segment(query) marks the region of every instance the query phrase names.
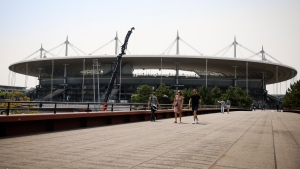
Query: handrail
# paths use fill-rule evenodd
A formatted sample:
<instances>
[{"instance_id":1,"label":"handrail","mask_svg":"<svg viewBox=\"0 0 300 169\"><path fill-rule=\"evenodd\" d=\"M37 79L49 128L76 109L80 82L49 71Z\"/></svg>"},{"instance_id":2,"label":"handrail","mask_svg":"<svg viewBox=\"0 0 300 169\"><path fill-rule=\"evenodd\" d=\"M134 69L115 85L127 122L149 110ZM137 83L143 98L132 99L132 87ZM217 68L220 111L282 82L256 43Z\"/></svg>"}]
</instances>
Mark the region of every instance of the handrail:
<instances>
[{"instance_id":1,"label":"handrail","mask_svg":"<svg viewBox=\"0 0 300 169\"><path fill-rule=\"evenodd\" d=\"M9 116L10 112L14 110L18 111L19 110L23 111L28 110L26 111L32 110L43 111L51 111L55 114L59 111L64 112L66 111L71 112L72 109L74 113L75 112L79 110L85 110L81 112L97 112L101 111L100 107L104 104L108 104L108 108L110 105L110 109L112 113L114 110L120 110L120 109L132 111L137 110L149 110L148 105L147 103L121 103L89 102L66 102L44 101L0 101L0 108L1 114L6 113L7 116ZM160 109L173 109L171 104L160 104ZM218 105L201 105L201 108L220 108L220 106ZM184 104L183 107L188 110L188 104ZM91 105L94 105L94 108L91 108ZM237 108L239 107L231 106L233 108ZM22 113L15 113L18 114L24 114Z\"/></svg>"}]
</instances>

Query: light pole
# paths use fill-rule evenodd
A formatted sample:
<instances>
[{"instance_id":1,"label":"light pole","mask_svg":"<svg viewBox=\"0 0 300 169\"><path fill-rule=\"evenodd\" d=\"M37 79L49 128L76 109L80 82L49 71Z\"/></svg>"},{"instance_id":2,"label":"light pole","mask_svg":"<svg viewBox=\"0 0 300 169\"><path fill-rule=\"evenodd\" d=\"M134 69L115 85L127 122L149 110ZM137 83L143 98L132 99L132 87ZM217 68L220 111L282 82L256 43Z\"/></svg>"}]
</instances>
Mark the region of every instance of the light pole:
<instances>
[{"instance_id":1,"label":"light pole","mask_svg":"<svg viewBox=\"0 0 300 169\"><path fill-rule=\"evenodd\" d=\"M95 85L95 71L97 75L97 100L99 104L99 111L100 109L100 92L99 79L99 75L100 73L99 68L100 64L98 63L98 59L93 59L93 81L94 97L94 102L96 102L96 94L95 90L96 92ZM95 69L95 65L96 67L96 72Z\"/></svg>"},{"instance_id":2,"label":"light pole","mask_svg":"<svg viewBox=\"0 0 300 169\"><path fill-rule=\"evenodd\" d=\"M94 104L95 102L96 102L96 98L95 93L96 95L95 90L95 66L97 66L97 72L98 70L98 59L93 59L93 87L94 99ZM94 109L95 107L95 103L94 105Z\"/></svg>"}]
</instances>

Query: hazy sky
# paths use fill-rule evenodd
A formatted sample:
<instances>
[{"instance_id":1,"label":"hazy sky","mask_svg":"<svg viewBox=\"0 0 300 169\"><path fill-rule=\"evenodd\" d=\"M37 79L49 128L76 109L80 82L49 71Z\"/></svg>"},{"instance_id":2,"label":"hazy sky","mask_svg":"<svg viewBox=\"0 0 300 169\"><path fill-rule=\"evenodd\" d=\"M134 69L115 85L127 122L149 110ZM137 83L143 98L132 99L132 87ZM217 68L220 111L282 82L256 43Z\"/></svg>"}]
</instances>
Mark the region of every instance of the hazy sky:
<instances>
[{"instance_id":1,"label":"hazy sky","mask_svg":"<svg viewBox=\"0 0 300 169\"><path fill-rule=\"evenodd\" d=\"M297 69L298 74L295 80L299 80L300 62L300 0L294 0L210 0L154 0L148 1L142 0L36 0L0 0L0 54L1 58L0 67L1 76L0 85L9 85L9 65L22 60L39 49L41 45L48 50L64 42L68 36L71 43L86 53L90 53L115 37L116 31L122 43L128 30L132 27L136 28L127 47L132 54L162 54L176 38L177 29L181 38L199 51L205 55L211 55L216 53L233 42L235 35L237 42L255 52L259 52L263 46L266 52L284 64ZM113 43L94 54L114 54L114 45ZM25 76L16 74L15 86L25 86ZM180 54L198 54L181 43ZM240 50L236 53L240 59L253 54ZM35 78L29 78L26 86L31 87L36 85ZM291 81L281 83L281 93L285 93L286 86ZM274 93L273 84L266 87L270 94ZM227 52L224 56L233 57L233 50ZM169 54L175 54L174 48ZM60 54L64 53L64 48Z\"/></svg>"}]
</instances>

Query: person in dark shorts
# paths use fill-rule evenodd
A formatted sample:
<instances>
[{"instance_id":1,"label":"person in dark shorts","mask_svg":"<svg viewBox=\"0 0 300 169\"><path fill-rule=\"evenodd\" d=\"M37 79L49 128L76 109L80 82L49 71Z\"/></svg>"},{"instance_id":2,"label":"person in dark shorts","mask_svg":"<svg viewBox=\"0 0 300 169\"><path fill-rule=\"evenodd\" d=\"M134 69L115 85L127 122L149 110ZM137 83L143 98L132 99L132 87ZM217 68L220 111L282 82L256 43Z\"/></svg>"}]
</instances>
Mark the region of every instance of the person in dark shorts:
<instances>
[{"instance_id":1,"label":"person in dark shorts","mask_svg":"<svg viewBox=\"0 0 300 169\"><path fill-rule=\"evenodd\" d=\"M193 113L194 117L193 115L193 120L192 124L199 124L198 117L197 118L197 113L199 106L201 103L200 97L197 93L197 90L195 89L193 89L193 94L190 98L189 103L189 108L191 103L192 103L192 109Z\"/></svg>"}]
</instances>

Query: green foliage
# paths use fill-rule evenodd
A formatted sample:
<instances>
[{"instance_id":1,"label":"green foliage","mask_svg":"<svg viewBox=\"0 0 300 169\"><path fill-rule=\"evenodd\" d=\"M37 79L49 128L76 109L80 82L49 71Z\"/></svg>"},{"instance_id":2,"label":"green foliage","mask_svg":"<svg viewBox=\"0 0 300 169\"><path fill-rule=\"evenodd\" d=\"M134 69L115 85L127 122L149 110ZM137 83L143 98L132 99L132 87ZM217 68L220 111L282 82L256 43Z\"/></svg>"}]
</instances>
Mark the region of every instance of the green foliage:
<instances>
[{"instance_id":1,"label":"green foliage","mask_svg":"<svg viewBox=\"0 0 300 169\"><path fill-rule=\"evenodd\" d=\"M12 92L4 92L0 91L0 99L10 99L13 94Z\"/></svg>"},{"instance_id":2,"label":"green foliage","mask_svg":"<svg viewBox=\"0 0 300 169\"><path fill-rule=\"evenodd\" d=\"M287 109L299 109L300 107L300 80L295 83L291 85L290 84L290 88L287 91L285 96L282 101L282 106Z\"/></svg>"},{"instance_id":3,"label":"green foliage","mask_svg":"<svg viewBox=\"0 0 300 169\"><path fill-rule=\"evenodd\" d=\"M184 98L184 104L188 104L189 100L193 93L192 89L188 89L184 88L186 89L181 90L181 92Z\"/></svg>"},{"instance_id":4,"label":"green foliage","mask_svg":"<svg viewBox=\"0 0 300 169\"><path fill-rule=\"evenodd\" d=\"M211 89L211 95L213 99L214 104L218 104L218 102L220 99L222 95L222 92L220 88L216 86L215 87Z\"/></svg>"},{"instance_id":5,"label":"green foliage","mask_svg":"<svg viewBox=\"0 0 300 169\"><path fill-rule=\"evenodd\" d=\"M223 94L219 87L209 88L203 85L198 90L198 94L200 95L202 102L203 105L218 105L217 101L222 100L227 101L225 100L230 100L232 105L234 106L245 107L250 107L253 101L253 98L249 95L247 94L245 90L243 90L239 87L234 88L230 86ZM156 95L160 104L170 104L173 102L174 96L178 93L174 93L174 92L175 91L168 86L164 84L161 84L156 90ZM131 97L132 102L137 103L147 103L149 99L149 98L153 91L151 87L148 85L140 85L137 91L137 94L133 94ZM188 103L191 96L193 94L192 89L186 89L186 88L180 91L182 92L184 99L184 104Z\"/></svg>"},{"instance_id":6,"label":"green foliage","mask_svg":"<svg viewBox=\"0 0 300 169\"><path fill-rule=\"evenodd\" d=\"M211 89L203 85L199 88L198 92L201 98L201 100L202 104L209 105L213 105L214 103L213 97L212 96Z\"/></svg>"},{"instance_id":7,"label":"green foliage","mask_svg":"<svg viewBox=\"0 0 300 169\"><path fill-rule=\"evenodd\" d=\"M223 101L230 100L231 104L231 105L241 107L250 107L253 101L253 98L249 95L248 95L246 91L241 89L240 87L236 87L234 90L234 88L230 86L226 91L226 92L222 94L221 99L225 100Z\"/></svg>"},{"instance_id":8,"label":"green foliage","mask_svg":"<svg viewBox=\"0 0 300 169\"><path fill-rule=\"evenodd\" d=\"M168 86L164 84L162 84L155 90L156 94L156 95L160 104L169 104L173 102L174 95L174 91ZM147 103L153 91L151 87L152 86L146 85L140 85L137 90L137 94L133 94L131 97L131 101L135 103Z\"/></svg>"},{"instance_id":9,"label":"green foliage","mask_svg":"<svg viewBox=\"0 0 300 169\"><path fill-rule=\"evenodd\" d=\"M138 100L138 94L135 94L131 95L131 101L135 103L136 103L140 102Z\"/></svg>"},{"instance_id":10,"label":"green foliage","mask_svg":"<svg viewBox=\"0 0 300 169\"><path fill-rule=\"evenodd\" d=\"M159 103L164 104L169 104L173 102L174 95L174 91L168 86L163 83L156 89L156 95L159 101Z\"/></svg>"},{"instance_id":11,"label":"green foliage","mask_svg":"<svg viewBox=\"0 0 300 169\"><path fill-rule=\"evenodd\" d=\"M149 85L144 85L146 84L139 86L137 90L137 94L132 95L131 98L132 102L139 103L147 103L149 99L149 98L153 91Z\"/></svg>"},{"instance_id":12,"label":"green foliage","mask_svg":"<svg viewBox=\"0 0 300 169\"><path fill-rule=\"evenodd\" d=\"M26 96L23 92L17 92L19 91L13 92L4 92L0 91L0 98L2 99L6 99L8 101L23 101L30 102L30 98ZM12 110L11 113L14 114L24 114L39 113L38 111L34 111L27 109L23 109L25 110ZM10 108L20 107L24 107L24 103L10 103ZM4 103L0 103L0 108L6 108L8 107L8 103L6 102L2 102ZM26 102L26 106L30 108L37 106L35 105L37 104L32 104L28 103L28 105ZM6 115L6 112L5 113Z\"/></svg>"}]
</instances>

